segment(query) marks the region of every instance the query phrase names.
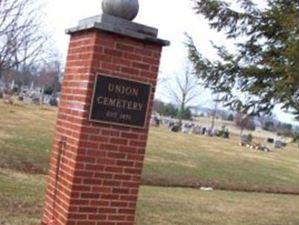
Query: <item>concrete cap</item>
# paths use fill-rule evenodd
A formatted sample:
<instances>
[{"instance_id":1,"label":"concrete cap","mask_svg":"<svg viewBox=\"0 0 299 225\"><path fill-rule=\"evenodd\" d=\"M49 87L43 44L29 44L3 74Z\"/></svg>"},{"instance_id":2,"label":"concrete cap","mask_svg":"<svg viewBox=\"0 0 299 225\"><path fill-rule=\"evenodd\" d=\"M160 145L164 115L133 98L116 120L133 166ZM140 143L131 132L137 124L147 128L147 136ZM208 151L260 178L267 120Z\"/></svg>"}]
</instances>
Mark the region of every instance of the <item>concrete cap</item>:
<instances>
[{"instance_id":1,"label":"concrete cap","mask_svg":"<svg viewBox=\"0 0 299 225\"><path fill-rule=\"evenodd\" d=\"M128 20L113 16L106 14L101 14L101 15L90 17L79 21L78 27L71 28L66 30L66 34L71 34L85 30L96 29L113 33L119 34L133 38L141 40L158 44L162 46L166 46L171 45L169 41L157 38L158 34L158 30L155 28L136 23L132 22Z\"/></svg>"}]
</instances>

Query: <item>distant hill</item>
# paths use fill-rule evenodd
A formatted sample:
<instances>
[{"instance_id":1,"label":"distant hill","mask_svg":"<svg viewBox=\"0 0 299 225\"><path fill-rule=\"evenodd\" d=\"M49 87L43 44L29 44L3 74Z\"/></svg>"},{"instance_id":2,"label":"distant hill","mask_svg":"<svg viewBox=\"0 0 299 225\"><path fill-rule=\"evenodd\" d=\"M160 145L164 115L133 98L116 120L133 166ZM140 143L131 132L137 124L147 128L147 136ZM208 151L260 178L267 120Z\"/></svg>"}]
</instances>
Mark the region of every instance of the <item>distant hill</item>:
<instances>
[{"instance_id":1,"label":"distant hill","mask_svg":"<svg viewBox=\"0 0 299 225\"><path fill-rule=\"evenodd\" d=\"M196 107L192 108L191 109L192 113L197 116L211 116L213 115L215 110L211 108L207 107ZM217 118L225 120L228 118L230 114L234 114L233 115L235 114L229 110L221 109L217 109L216 116Z\"/></svg>"}]
</instances>

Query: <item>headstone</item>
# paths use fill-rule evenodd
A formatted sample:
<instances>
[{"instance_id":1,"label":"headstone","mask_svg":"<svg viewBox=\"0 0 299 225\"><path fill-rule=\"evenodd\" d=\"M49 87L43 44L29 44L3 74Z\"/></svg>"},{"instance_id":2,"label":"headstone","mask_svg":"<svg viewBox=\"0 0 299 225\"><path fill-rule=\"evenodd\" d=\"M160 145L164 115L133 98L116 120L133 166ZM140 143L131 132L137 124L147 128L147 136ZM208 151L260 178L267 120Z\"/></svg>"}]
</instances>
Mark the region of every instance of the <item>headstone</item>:
<instances>
[{"instance_id":1,"label":"headstone","mask_svg":"<svg viewBox=\"0 0 299 225\"><path fill-rule=\"evenodd\" d=\"M9 93L4 93L3 95L3 99L5 104L13 104L13 95Z\"/></svg>"},{"instance_id":2,"label":"headstone","mask_svg":"<svg viewBox=\"0 0 299 225\"><path fill-rule=\"evenodd\" d=\"M224 132L224 136L222 136L226 139L229 139L230 138L230 134L229 130L227 130Z\"/></svg>"},{"instance_id":3,"label":"headstone","mask_svg":"<svg viewBox=\"0 0 299 225\"><path fill-rule=\"evenodd\" d=\"M178 123L173 123L169 126L169 130L172 132L179 132L180 131L180 127Z\"/></svg>"},{"instance_id":4,"label":"headstone","mask_svg":"<svg viewBox=\"0 0 299 225\"><path fill-rule=\"evenodd\" d=\"M240 143L243 147L245 144L245 146L251 143L251 141L249 135L242 135L240 138Z\"/></svg>"},{"instance_id":5,"label":"headstone","mask_svg":"<svg viewBox=\"0 0 299 225\"><path fill-rule=\"evenodd\" d=\"M159 118L158 118L155 116L152 117L150 122L151 126L158 127L159 127L161 122L160 122Z\"/></svg>"},{"instance_id":6,"label":"headstone","mask_svg":"<svg viewBox=\"0 0 299 225\"><path fill-rule=\"evenodd\" d=\"M213 137L217 136L219 131L217 129L213 128L211 131L211 136Z\"/></svg>"},{"instance_id":7,"label":"headstone","mask_svg":"<svg viewBox=\"0 0 299 225\"><path fill-rule=\"evenodd\" d=\"M139 186L141 182L141 175L151 113L162 47L170 43L157 38L157 29L134 23L124 19L110 16L115 14L109 10L109 15L105 14L80 21L78 26L67 31L71 36L65 73L60 100L57 124L51 159L49 176L42 224L50 225L133 225L135 220L135 212ZM117 6L123 10L132 11L129 5ZM121 1L110 0L105 2L116 4Z\"/></svg>"},{"instance_id":8,"label":"headstone","mask_svg":"<svg viewBox=\"0 0 299 225\"><path fill-rule=\"evenodd\" d=\"M272 138L267 138L267 143L273 144L274 143L274 139Z\"/></svg>"},{"instance_id":9,"label":"headstone","mask_svg":"<svg viewBox=\"0 0 299 225\"><path fill-rule=\"evenodd\" d=\"M191 132L193 125L191 124L183 124L182 128L182 132L186 134L192 133Z\"/></svg>"},{"instance_id":10,"label":"headstone","mask_svg":"<svg viewBox=\"0 0 299 225\"><path fill-rule=\"evenodd\" d=\"M283 142L279 140L276 140L274 144L274 147L278 149L282 149L282 148L286 147L286 143Z\"/></svg>"},{"instance_id":11,"label":"headstone","mask_svg":"<svg viewBox=\"0 0 299 225\"><path fill-rule=\"evenodd\" d=\"M202 127L198 125L196 125L193 129L192 133L198 135L200 135L202 132L201 133Z\"/></svg>"}]
</instances>

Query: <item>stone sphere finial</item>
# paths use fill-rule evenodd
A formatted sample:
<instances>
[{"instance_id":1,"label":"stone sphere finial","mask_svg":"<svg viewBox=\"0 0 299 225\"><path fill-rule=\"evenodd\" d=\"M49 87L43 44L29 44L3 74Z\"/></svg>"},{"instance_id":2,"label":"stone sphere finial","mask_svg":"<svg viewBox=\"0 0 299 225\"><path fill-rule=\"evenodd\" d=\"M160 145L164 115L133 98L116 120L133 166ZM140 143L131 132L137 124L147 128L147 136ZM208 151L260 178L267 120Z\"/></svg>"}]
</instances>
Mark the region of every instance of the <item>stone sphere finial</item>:
<instances>
[{"instance_id":1,"label":"stone sphere finial","mask_svg":"<svg viewBox=\"0 0 299 225\"><path fill-rule=\"evenodd\" d=\"M139 9L139 5L138 0L102 0L102 7L103 13L107 14L124 19L128 20L132 20L137 16Z\"/></svg>"}]
</instances>

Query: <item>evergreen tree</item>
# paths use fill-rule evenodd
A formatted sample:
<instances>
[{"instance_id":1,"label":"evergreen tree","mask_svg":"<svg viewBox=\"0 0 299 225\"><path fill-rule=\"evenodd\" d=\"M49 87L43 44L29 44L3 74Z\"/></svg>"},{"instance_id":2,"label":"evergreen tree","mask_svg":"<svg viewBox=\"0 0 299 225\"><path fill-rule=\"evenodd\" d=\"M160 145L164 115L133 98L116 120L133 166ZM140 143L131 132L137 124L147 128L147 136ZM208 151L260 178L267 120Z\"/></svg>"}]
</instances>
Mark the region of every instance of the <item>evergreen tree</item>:
<instances>
[{"instance_id":1,"label":"evergreen tree","mask_svg":"<svg viewBox=\"0 0 299 225\"><path fill-rule=\"evenodd\" d=\"M262 8L251 0L240 0L236 1L238 5L232 5L222 0L195 0L195 10L197 14L202 14L209 22L211 28L225 33L227 38L236 41L236 53L232 54L225 47L213 45L218 50L219 59L213 61L206 58L201 54L195 45L191 37L188 37L188 41L187 45L189 52L189 58L193 65L197 74L202 80L205 87L212 89L213 92L220 93L222 97L221 101L235 110L250 115L258 115L262 113L270 114L273 108L277 104L282 104L284 109L291 109L299 119L299 0L265 0L267 7Z\"/></svg>"},{"instance_id":2,"label":"evergreen tree","mask_svg":"<svg viewBox=\"0 0 299 225\"><path fill-rule=\"evenodd\" d=\"M181 110L183 109L178 109L177 112L177 118L184 120L192 120L192 113L190 109L191 108L184 108L186 109Z\"/></svg>"},{"instance_id":3,"label":"evergreen tree","mask_svg":"<svg viewBox=\"0 0 299 225\"><path fill-rule=\"evenodd\" d=\"M230 114L227 119L229 121L234 121L234 115L232 114Z\"/></svg>"}]
</instances>

